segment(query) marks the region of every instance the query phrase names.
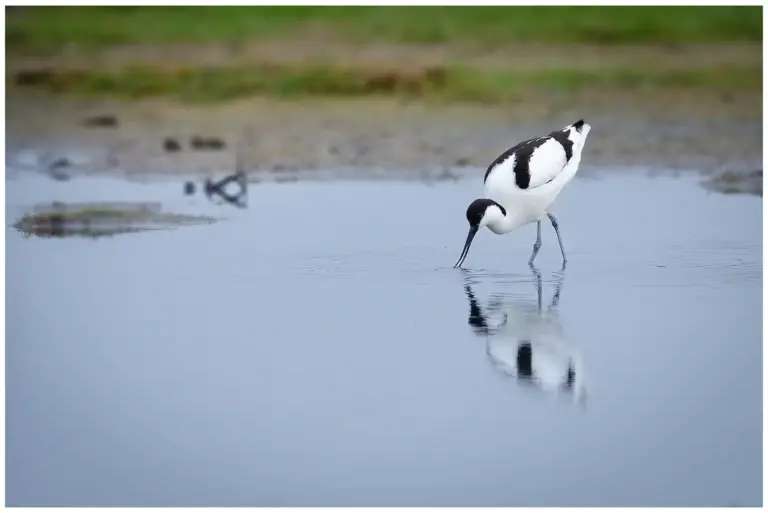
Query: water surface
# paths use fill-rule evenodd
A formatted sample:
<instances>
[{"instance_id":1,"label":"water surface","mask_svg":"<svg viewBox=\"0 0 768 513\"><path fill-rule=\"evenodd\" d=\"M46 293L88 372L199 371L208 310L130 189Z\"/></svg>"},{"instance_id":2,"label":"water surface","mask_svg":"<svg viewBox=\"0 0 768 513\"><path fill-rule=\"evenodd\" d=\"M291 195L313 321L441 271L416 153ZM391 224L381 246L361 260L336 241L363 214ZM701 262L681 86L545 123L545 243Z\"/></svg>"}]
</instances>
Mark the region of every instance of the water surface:
<instances>
[{"instance_id":1,"label":"water surface","mask_svg":"<svg viewBox=\"0 0 768 513\"><path fill-rule=\"evenodd\" d=\"M466 237L465 207L483 188L477 180L433 184L370 182L267 184L251 186L247 210L214 205L201 197L183 197L180 183L139 184L97 178L57 182L20 175L6 183L8 222L38 201L161 201L167 210L218 216L217 224L117 236L101 240L25 238L7 229L6 488L8 506L687 506L760 505L762 477L761 198L708 193L691 180L624 175L597 180L575 180L555 208L570 261L563 272L554 231L545 223L537 267L542 288L539 312L538 275L525 265L536 234L532 225L508 236L478 233L463 271L452 268Z\"/></svg>"}]
</instances>

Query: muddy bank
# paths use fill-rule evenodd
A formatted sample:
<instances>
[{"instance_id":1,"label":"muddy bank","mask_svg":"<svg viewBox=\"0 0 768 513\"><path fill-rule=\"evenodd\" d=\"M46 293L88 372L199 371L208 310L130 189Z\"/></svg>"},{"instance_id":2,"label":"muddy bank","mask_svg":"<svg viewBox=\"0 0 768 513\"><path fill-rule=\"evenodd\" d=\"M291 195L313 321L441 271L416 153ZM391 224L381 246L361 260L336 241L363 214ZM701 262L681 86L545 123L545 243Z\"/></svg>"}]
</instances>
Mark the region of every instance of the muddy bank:
<instances>
[{"instance_id":1,"label":"muddy bank","mask_svg":"<svg viewBox=\"0 0 768 513\"><path fill-rule=\"evenodd\" d=\"M157 203L58 203L38 205L31 212L23 216L12 226L26 237L34 235L38 237L76 237L95 238L115 236L120 234L154 230L169 230L184 226L214 223L216 219L204 216L196 216L164 212L161 205Z\"/></svg>"},{"instance_id":2,"label":"muddy bank","mask_svg":"<svg viewBox=\"0 0 768 513\"><path fill-rule=\"evenodd\" d=\"M751 172L762 169L761 96L751 92L726 95L710 92L679 91L655 92L548 95L502 106L479 106L412 103L388 99L286 101L253 99L206 107L193 107L163 100L130 102L12 93L7 97L7 162L25 150L56 152L78 151L86 164L71 167L77 172L140 175L200 175L234 170L238 156L250 179L287 178L300 171L344 169L359 175L370 173L450 174L488 165L493 158L516 141L555 129L582 117L590 121L594 127L584 154L585 167L594 166L661 168L695 170L707 175L722 171ZM96 125L92 119L110 120Z\"/></svg>"},{"instance_id":3,"label":"muddy bank","mask_svg":"<svg viewBox=\"0 0 768 513\"><path fill-rule=\"evenodd\" d=\"M727 194L749 194L762 196L763 192L763 172L761 169L752 171L740 170L726 170L715 173L702 182L703 186L710 190Z\"/></svg>"}]
</instances>

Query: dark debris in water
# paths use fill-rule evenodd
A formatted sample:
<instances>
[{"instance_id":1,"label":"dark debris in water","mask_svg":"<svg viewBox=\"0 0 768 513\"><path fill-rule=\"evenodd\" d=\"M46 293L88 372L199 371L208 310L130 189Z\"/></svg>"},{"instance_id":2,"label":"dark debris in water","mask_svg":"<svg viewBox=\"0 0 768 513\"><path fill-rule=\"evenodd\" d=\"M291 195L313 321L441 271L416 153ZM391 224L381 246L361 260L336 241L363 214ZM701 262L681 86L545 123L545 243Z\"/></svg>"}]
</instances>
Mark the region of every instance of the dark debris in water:
<instances>
[{"instance_id":1,"label":"dark debris in water","mask_svg":"<svg viewBox=\"0 0 768 513\"><path fill-rule=\"evenodd\" d=\"M55 160L48 166L47 171L50 176L55 180L62 181L67 181L71 178L69 174L64 170L73 167L73 162L65 157L60 157Z\"/></svg>"},{"instance_id":2,"label":"dark debris in water","mask_svg":"<svg viewBox=\"0 0 768 513\"><path fill-rule=\"evenodd\" d=\"M76 237L97 238L144 231L170 229L177 227L213 223L217 219L206 217L162 212L162 206L157 203L86 203L72 204L55 203L35 207L33 212L22 217L12 226L27 237L33 235L40 237Z\"/></svg>"}]
</instances>

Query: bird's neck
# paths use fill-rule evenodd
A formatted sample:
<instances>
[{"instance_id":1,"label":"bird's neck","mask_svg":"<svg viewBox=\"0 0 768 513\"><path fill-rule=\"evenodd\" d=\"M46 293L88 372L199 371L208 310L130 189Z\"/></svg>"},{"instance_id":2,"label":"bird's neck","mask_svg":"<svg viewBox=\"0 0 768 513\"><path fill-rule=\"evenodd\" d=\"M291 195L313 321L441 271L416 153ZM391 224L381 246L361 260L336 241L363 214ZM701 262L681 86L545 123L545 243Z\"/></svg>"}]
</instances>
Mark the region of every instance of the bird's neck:
<instances>
[{"instance_id":1,"label":"bird's neck","mask_svg":"<svg viewBox=\"0 0 768 513\"><path fill-rule=\"evenodd\" d=\"M519 218L515 213L507 209L507 213L506 216L495 219L487 225L491 231L497 234L502 234L507 233L515 229L521 225Z\"/></svg>"}]
</instances>

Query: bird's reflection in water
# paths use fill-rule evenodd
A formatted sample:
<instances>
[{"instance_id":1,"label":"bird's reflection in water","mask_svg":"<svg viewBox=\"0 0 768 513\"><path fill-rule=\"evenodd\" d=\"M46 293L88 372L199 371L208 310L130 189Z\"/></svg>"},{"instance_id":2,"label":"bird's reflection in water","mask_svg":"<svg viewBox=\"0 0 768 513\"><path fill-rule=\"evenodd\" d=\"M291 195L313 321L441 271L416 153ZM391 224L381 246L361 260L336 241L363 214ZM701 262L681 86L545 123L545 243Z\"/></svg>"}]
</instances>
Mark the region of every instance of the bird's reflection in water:
<instances>
[{"instance_id":1,"label":"bird's reflection in water","mask_svg":"<svg viewBox=\"0 0 768 513\"><path fill-rule=\"evenodd\" d=\"M248 204L248 177L242 162L241 154L239 151L236 155L236 169L234 173L223 178L217 181L208 177L203 184L203 191L208 200L215 204L220 205L226 203L242 209L247 208ZM185 185L185 194L189 195L194 194L195 187L193 183L189 182Z\"/></svg>"},{"instance_id":2,"label":"bird's reflection in water","mask_svg":"<svg viewBox=\"0 0 768 513\"><path fill-rule=\"evenodd\" d=\"M247 208L247 178L244 172L239 171L236 173L225 177L217 182L210 179L206 178L203 189L206 196L211 202L221 204L225 202L240 208ZM239 190L233 194L227 191L227 186L234 183L238 185ZM215 198L220 199L217 202Z\"/></svg>"},{"instance_id":3,"label":"bird's reflection in water","mask_svg":"<svg viewBox=\"0 0 768 513\"><path fill-rule=\"evenodd\" d=\"M567 343L558 315L557 309L563 284L563 273L556 281L555 290L548 308L544 310L542 304L542 279L540 271L531 266L537 293L536 302L523 300L507 295L498 295L482 308L475 296L468 275L465 284L465 292L470 305L468 322L477 336L486 337L486 352L491 363L504 374L515 377L518 382L533 385L544 392L569 394L574 401L583 405L586 399L586 388L582 358L579 352Z\"/></svg>"}]
</instances>

